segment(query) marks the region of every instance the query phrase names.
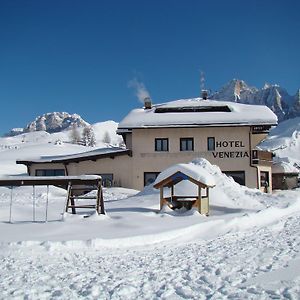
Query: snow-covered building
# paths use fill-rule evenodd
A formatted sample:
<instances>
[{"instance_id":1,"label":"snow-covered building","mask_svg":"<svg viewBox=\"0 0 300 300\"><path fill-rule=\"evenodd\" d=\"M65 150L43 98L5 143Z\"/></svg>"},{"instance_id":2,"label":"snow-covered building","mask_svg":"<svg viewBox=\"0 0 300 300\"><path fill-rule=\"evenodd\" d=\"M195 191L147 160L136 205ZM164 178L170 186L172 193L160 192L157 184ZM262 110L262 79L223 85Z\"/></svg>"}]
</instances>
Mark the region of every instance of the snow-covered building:
<instances>
[{"instance_id":1,"label":"snow-covered building","mask_svg":"<svg viewBox=\"0 0 300 300\"><path fill-rule=\"evenodd\" d=\"M274 162L274 163L272 167L272 175L273 189L279 189L283 190L292 189L298 187L298 182L299 170L290 163L282 160L281 160Z\"/></svg>"},{"instance_id":2,"label":"snow-covered building","mask_svg":"<svg viewBox=\"0 0 300 300\"><path fill-rule=\"evenodd\" d=\"M43 158L17 162L27 164L29 175L40 175L54 168L69 175L88 174L99 174L114 184L130 188L141 189L146 185L153 182L161 171L172 165L179 163L187 163L198 157L204 157L212 163L217 165L227 174L231 176L238 182L249 187L264 188L266 184L272 186L271 166L272 162L272 153L259 151L256 147L266 136L271 127L277 124L277 117L268 107L260 105L248 105L230 102L207 100L200 98L193 98L168 102L163 104L152 105L149 101L145 102L145 107L132 110L119 124L117 132L122 136L126 145L126 149L97 150L73 156Z\"/></svg>"}]
</instances>

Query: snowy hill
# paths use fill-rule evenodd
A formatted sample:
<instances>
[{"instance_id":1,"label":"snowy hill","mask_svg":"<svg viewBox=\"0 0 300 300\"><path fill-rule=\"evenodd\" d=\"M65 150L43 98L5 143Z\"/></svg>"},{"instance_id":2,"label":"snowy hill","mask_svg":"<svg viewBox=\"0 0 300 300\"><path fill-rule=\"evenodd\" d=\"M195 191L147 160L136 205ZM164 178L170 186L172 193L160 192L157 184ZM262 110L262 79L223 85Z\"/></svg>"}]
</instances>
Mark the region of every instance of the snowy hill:
<instances>
[{"instance_id":1,"label":"snowy hill","mask_svg":"<svg viewBox=\"0 0 300 300\"><path fill-rule=\"evenodd\" d=\"M265 105L269 107L278 117L279 121L300 116L300 90L293 96L289 95L287 91L279 86L275 85L266 84L263 88L259 89L255 87L250 87L247 83L242 80L234 79L222 87L220 91L213 93L210 97L211 99L215 99L231 101L248 104L254 104Z\"/></svg>"},{"instance_id":2,"label":"snowy hill","mask_svg":"<svg viewBox=\"0 0 300 300\"><path fill-rule=\"evenodd\" d=\"M0 138L0 175L4 175L26 173L26 168L21 165L16 165L16 159L22 159L30 157L38 157L42 155L44 156L73 154L88 151L94 148L73 144L71 142L71 130L64 130L64 131L51 134L45 131L36 131L25 133L11 137L4 137ZM92 125L93 130L96 138L96 147L101 148L103 147L118 146L122 143L122 138L116 134L118 123L111 121L104 122L100 122ZM109 137L109 143L103 139Z\"/></svg>"}]
</instances>

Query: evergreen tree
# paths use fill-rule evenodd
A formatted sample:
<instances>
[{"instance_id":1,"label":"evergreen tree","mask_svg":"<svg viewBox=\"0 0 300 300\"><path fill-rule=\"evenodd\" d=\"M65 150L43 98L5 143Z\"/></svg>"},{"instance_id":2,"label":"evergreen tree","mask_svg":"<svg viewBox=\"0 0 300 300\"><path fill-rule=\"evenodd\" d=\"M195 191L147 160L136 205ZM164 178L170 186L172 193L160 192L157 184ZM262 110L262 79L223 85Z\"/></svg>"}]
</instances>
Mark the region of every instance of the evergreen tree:
<instances>
[{"instance_id":1,"label":"evergreen tree","mask_svg":"<svg viewBox=\"0 0 300 300\"><path fill-rule=\"evenodd\" d=\"M103 138L103 142L107 144L110 144L111 142L111 138L108 132L109 131L105 131Z\"/></svg>"},{"instance_id":2,"label":"evergreen tree","mask_svg":"<svg viewBox=\"0 0 300 300\"><path fill-rule=\"evenodd\" d=\"M78 127L74 124L72 127L71 132L70 130L70 135L71 143L76 144L81 144L81 138L80 133Z\"/></svg>"},{"instance_id":3,"label":"evergreen tree","mask_svg":"<svg viewBox=\"0 0 300 300\"><path fill-rule=\"evenodd\" d=\"M91 147L94 147L96 144L96 140L94 132L92 127L91 126L88 126L84 127L82 135L82 141L83 145Z\"/></svg>"}]
</instances>

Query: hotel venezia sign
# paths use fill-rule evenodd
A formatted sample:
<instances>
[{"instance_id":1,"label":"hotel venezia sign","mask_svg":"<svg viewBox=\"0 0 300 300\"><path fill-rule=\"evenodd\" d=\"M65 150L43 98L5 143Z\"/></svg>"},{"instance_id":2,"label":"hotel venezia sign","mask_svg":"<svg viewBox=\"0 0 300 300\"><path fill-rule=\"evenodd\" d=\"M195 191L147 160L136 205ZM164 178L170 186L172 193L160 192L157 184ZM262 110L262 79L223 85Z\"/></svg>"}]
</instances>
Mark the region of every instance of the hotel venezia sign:
<instances>
[{"instance_id":1,"label":"hotel venezia sign","mask_svg":"<svg viewBox=\"0 0 300 300\"><path fill-rule=\"evenodd\" d=\"M245 150L245 146L243 142L244 141L236 140L231 140L225 141L227 140L223 141L216 141L215 144L215 150L219 149L217 148L222 148L222 150L225 148L225 151L214 151L213 150L212 154L214 158L222 159L227 158L243 158L247 157L250 158L249 152Z\"/></svg>"}]
</instances>

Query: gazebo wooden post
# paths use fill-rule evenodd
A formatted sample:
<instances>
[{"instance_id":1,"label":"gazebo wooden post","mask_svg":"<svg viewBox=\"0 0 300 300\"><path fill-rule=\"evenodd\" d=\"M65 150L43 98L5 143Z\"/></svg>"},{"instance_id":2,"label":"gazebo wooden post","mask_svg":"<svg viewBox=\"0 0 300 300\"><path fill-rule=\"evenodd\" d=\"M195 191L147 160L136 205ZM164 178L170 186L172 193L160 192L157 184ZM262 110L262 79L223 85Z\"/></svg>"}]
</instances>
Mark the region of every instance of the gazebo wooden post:
<instances>
[{"instance_id":1,"label":"gazebo wooden post","mask_svg":"<svg viewBox=\"0 0 300 300\"><path fill-rule=\"evenodd\" d=\"M173 201L174 193L174 186L172 183L171 190L171 201Z\"/></svg>"},{"instance_id":2,"label":"gazebo wooden post","mask_svg":"<svg viewBox=\"0 0 300 300\"><path fill-rule=\"evenodd\" d=\"M201 187L202 186L198 185L198 211L201 215Z\"/></svg>"},{"instance_id":3,"label":"gazebo wooden post","mask_svg":"<svg viewBox=\"0 0 300 300\"><path fill-rule=\"evenodd\" d=\"M160 211L162 209L164 200L163 197L163 186L161 186L160 189Z\"/></svg>"},{"instance_id":4,"label":"gazebo wooden post","mask_svg":"<svg viewBox=\"0 0 300 300\"><path fill-rule=\"evenodd\" d=\"M207 197L208 201L207 199L208 203L208 207L207 211L208 209L207 216L208 216L210 212L209 208L210 210L209 199L209 189L210 188L206 187L206 193Z\"/></svg>"}]
</instances>

